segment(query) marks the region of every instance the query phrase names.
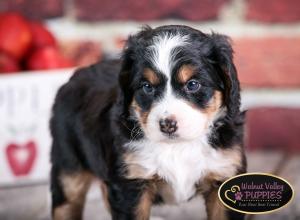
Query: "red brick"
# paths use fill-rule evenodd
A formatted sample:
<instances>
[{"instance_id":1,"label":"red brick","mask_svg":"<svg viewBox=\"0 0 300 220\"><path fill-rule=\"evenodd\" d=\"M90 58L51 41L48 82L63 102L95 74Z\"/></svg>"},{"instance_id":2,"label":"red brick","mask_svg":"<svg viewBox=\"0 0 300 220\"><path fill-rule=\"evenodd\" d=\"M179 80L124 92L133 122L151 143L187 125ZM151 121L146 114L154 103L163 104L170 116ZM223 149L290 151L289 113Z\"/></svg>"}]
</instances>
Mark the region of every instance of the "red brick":
<instances>
[{"instance_id":1,"label":"red brick","mask_svg":"<svg viewBox=\"0 0 300 220\"><path fill-rule=\"evenodd\" d=\"M300 88L300 37L288 38L277 38L242 38L234 40L235 59L241 83L243 87L281 87Z\"/></svg>"},{"instance_id":2,"label":"red brick","mask_svg":"<svg viewBox=\"0 0 300 220\"><path fill-rule=\"evenodd\" d=\"M19 12L25 16L32 19L42 19L47 18L58 17L63 15L63 0L0 0L0 10L1 12L10 11L14 11Z\"/></svg>"},{"instance_id":3,"label":"red brick","mask_svg":"<svg viewBox=\"0 0 300 220\"><path fill-rule=\"evenodd\" d=\"M228 2L227 0L184 0L178 9L178 15L186 19L195 21L202 20L209 20L217 18L220 10L221 10L224 5L224 4Z\"/></svg>"},{"instance_id":4,"label":"red brick","mask_svg":"<svg viewBox=\"0 0 300 220\"><path fill-rule=\"evenodd\" d=\"M75 0L76 16L81 20L89 21L106 20L153 20L161 18L171 13L172 13L174 7L177 7L181 0L170 1L150 0L116 0L112 1L108 0L104 0L100 1L96 0Z\"/></svg>"},{"instance_id":5,"label":"red brick","mask_svg":"<svg viewBox=\"0 0 300 220\"><path fill-rule=\"evenodd\" d=\"M75 0L76 15L79 19L88 21L124 19L127 20L138 20L142 21L149 20L154 20L162 18L181 17L190 20L207 20L216 18L219 13L219 11L227 0L197 0L199 1L191 0L167 0L163 1L159 0L105 0L100 1L96 0Z\"/></svg>"},{"instance_id":6,"label":"red brick","mask_svg":"<svg viewBox=\"0 0 300 220\"><path fill-rule=\"evenodd\" d=\"M278 149L284 151L300 152L299 138L300 126L300 108L295 109L281 108L259 108L247 111L247 118L246 129L247 133L246 138L246 147L251 150L260 149Z\"/></svg>"},{"instance_id":7,"label":"red brick","mask_svg":"<svg viewBox=\"0 0 300 220\"><path fill-rule=\"evenodd\" d=\"M76 16L81 20L94 21L98 20L109 19L113 17L120 10L121 10L122 5L122 1L120 0L113 0L115 1L107 0L100 0L102 1L94 0L74 0L74 2L76 10Z\"/></svg>"},{"instance_id":8,"label":"red brick","mask_svg":"<svg viewBox=\"0 0 300 220\"><path fill-rule=\"evenodd\" d=\"M127 5L124 6L130 10L128 10L129 12L128 17L132 19L145 21L146 20L153 20L161 18L170 17L173 13L180 5L183 0L163 0L165 1L157 0L127 0L123 2Z\"/></svg>"},{"instance_id":9,"label":"red brick","mask_svg":"<svg viewBox=\"0 0 300 220\"><path fill-rule=\"evenodd\" d=\"M248 0L248 2L246 16L247 19L252 20L264 22L295 22L300 21L300 1L298 0Z\"/></svg>"}]
</instances>

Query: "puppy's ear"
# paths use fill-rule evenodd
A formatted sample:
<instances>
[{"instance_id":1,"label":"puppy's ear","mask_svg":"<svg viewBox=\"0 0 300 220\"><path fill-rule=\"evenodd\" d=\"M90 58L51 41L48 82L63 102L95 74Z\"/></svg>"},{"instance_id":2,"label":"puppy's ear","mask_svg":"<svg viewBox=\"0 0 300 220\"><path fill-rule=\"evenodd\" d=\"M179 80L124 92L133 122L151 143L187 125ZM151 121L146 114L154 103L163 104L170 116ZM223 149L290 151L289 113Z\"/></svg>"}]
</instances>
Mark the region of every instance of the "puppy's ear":
<instances>
[{"instance_id":1,"label":"puppy's ear","mask_svg":"<svg viewBox=\"0 0 300 220\"><path fill-rule=\"evenodd\" d=\"M238 114L240 110L240 87L237 74L236 68L233 62L233 50L230 43L230 39L226 36L214 33L210 36L213 42L213 56L214 62L217 67L219 75L223 82L224 103L227 108L228 113L228 117L235 118Z\"/></svg>"},{"instance_id":2,"label":"puppy's ear","mask_svg":"<svg viewBox=\"0 0 300 220\"><path fill-rule=\"evenodd\" d=\"M129 105L131 104L133 96L133 92L134 92L132 87L133 75L133 65L135 61L135 54L133 44L134 46L135 36L130 36L127 41L125 48L122 55L122 64L121 69L119 75L119 82L120 88L119 99L119 103L122 107L123 111L123 116L128 117L129 113Z\"/></svg>"},{"instance_id":3,"label":"puppy's ear","mask_svg":"<svg viewBox=\"0 0 300 220\"><path fill-rule=\"evenodd\" d=\"M132 83L134 79L135 73L137 72L137 68L134 64L138 63L139 59L142 57L143 51L145 47L143 38L144 40L150 37L153 30L150 26L144 26L141 31L134 35L128 37L122 56L122 63L121 70L119 76L119 84L121 89L121 93L119 96L119 101L122 105L123 111L123 116L129 116L129 105L131 104L133 97L133 92L134 94Z\"/></svg>"}]
</instances>

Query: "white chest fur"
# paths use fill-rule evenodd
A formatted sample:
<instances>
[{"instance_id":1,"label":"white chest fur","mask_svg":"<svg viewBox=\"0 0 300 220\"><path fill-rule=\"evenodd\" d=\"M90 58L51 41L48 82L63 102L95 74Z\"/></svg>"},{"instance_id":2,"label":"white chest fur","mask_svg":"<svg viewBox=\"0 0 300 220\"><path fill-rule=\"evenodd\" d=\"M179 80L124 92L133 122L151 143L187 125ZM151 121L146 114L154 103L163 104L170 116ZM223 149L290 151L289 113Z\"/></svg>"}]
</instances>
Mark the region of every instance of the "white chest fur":
<instances>
[{"instance_id":1,"label":"white chest fur","mask_svg":"<svg viewBox=\"0 0 300 220\"><path fill-rule=\"evenodd\" d=\"M141 178L150 178L154 175L157 175L168 183L171 187L173 191L174 202L178 203L186 201L196 193L195 184L200 181L209 173L214 173L225 177L229 177L235 174L237 164L241 163L239 162L236 156L231 157L231 154L222 150L217 150L213 148L204 140L198 140L187 142L178 142L163 143L152 142L148 140L146 140L128 143L126 147L131 148L134 156L131 156L129 163L133 166L139 167L143 170L139 174Z\"/></svg>"}]
</instances>

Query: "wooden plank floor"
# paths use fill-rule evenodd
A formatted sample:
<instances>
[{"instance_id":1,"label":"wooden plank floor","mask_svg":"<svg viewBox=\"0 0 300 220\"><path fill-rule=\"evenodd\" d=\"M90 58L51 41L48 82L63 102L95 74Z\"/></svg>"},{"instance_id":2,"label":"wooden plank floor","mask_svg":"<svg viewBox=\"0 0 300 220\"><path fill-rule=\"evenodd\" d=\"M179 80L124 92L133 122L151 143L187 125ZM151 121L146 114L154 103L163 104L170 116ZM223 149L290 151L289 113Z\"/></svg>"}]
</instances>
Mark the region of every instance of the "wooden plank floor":
<instances>
[{"instance_id":1,"label":"wooden plank floor","mask_svg":"<svg viewBox=\"0 0 300 220\"><path fill-rule=\"evenodd\" d=\"M293 186L296 193L294 199L290 204L290 205L274 213L262 215L252 215L248 216L248 220L266 220L270 219L275 220L300 220L300 189L300 155L284 155L279 153L261 152L253 152L247 154L248 162L248 172L265 172L274 173L287 179ZM47 184L43 185L23 187L23 188L0 189L0 220L35 220L46 220L50 219L49 203L50 197ZM188 203L178 206L166 206L154 207L152 210L151 220L204 220L206 215L202 198L198 198ZM105 209L102 201L100 192L95 187L90 192L88 201L85 209L84 216L84 220L106 220L110 219L108 213Z\"/></svg>"}]
</instances>

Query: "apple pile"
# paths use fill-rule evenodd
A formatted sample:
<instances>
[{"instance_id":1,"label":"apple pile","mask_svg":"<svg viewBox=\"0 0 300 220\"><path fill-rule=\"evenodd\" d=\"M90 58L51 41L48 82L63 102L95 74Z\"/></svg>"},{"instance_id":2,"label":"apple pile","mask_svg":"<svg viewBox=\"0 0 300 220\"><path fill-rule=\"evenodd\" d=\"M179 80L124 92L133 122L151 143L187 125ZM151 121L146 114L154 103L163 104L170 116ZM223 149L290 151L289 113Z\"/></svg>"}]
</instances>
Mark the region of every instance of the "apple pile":
<instances>
[{"instance_id":1,"label":"apple pile","mask_svg":"<svg viewBox=\"0 0 300 220\"><path fill-rule=\"evenodd\" d=\"M28 20L19 14L17 13L8 12L6 13L0 13L0 73L6 73L17 72L23 70L40 70L71 67L74 66L74 62L63 55L58 46L58 44L55 38L42 23L34 21Z\"/></svg>"}]
</instances>

